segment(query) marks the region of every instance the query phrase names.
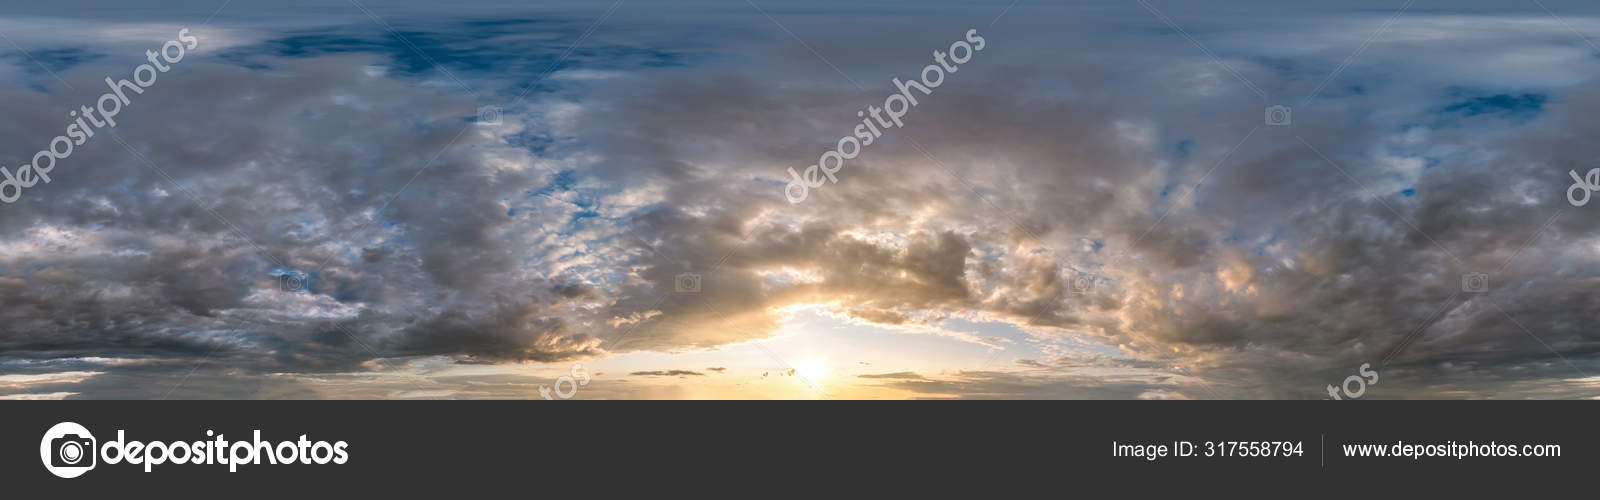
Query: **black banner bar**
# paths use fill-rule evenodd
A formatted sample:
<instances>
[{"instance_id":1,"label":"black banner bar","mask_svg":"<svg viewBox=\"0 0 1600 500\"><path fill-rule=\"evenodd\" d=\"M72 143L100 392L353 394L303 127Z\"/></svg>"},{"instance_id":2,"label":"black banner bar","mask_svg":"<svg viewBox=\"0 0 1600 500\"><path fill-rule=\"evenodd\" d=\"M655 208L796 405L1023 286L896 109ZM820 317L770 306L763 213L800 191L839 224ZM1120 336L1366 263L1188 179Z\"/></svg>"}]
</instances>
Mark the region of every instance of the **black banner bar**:
<instances>
[{"instance_id":1,"label":"black banner bar","mask_svg":"<svg viewBox=\"0 0 1600 500\"><path fill-rule=\"evenodd\" d=\"M1600 405L1582 402L1331 402L665 402L427 401L145 402L63 401L0 403L5 422L0 452L8 482L22 491L63 493L69 498L142 490L201 495L211 492L244 491L288 494L345 491L413 496L424 493L567 490L621 495L645 485L736 493L869 484L902 495L960 487L1022 492L1041 487L1063 488L1062 481L1133 488L1186 488L1173 480L1238 481L1244 490L1277 483L1305 485L1393 480L1539 481L1576 483L1600 466L1600 444L1593 429ZM73 479L57 477L45 466L43 451L72 454L93 445L98 463ZM78 435L46 441L47 433L63 421L82 425L96 442L73 441ZM221 455L248 456L255 463L224 465ZM128 464L130 456L161 457L159 464ZM205 457L210 463L174 463L181 447L187 458ZM334 463L333 448L342 441L345 463ZM264 450L293 463L266 463Z\"/></svg>"}]
</instances>

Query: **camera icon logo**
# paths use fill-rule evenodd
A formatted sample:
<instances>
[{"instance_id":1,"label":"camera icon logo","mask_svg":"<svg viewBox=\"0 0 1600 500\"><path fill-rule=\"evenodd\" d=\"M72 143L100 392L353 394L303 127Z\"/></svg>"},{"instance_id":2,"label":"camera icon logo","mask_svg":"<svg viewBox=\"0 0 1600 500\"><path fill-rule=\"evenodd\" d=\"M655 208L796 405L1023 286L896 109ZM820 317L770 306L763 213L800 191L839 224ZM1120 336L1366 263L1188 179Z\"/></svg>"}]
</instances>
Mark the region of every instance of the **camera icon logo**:
<instances>
[{"instance_id":1,"label":"camera icon logo","mask_svg":"<svg viewBox=\"0 0 1600 500\"><path fill-rule=\"evenodd\" d=\"M62 478L71 478L78 477L96 466L98 451L94 437L84 426L71 422L61 422L50 428L41 440L40 451L42 464L53 474Z\"/></svg>"},{"instance_id":2,"label":"camera icon logo","mask_svg":"<svg viewBox=\"0 0 1600 500\"><path fill-rule=\"evenodd\" d=\"M279 275L280 291L291 293L306 293L308 286L307 275L303 273L290 271Z\"/></svg>"},{"instance_id":3,"label":"camera icon logo","mask_svg":"<svg viewBox=\"0 0 1600 500\"><path fill-rule=\"evenodd\" d=\"M676 276L675 281L675 288L678 293L699 293L701 289L702 276L694 273L683 273Z\"/></svg>"},{"instance_id":4,"label":"camera icon logo","mask_svg":"<svg viewBox=\"0 0 1600 500\"><path fill-rule=\"evenodd\" d=\"M1072 293L1080 295L1085 295L1092 292L1096 283L1094 276L1087 274L1080 274L1073 279L1069 285L1069 289Z\"/></svg>"},{"instance_id":5,"label":"camera icon logo","mask_svg":"<svg viewBox=\"0 0 1600 500\"><path fill-rule=\"evenodd\" d=\"M1482 273L1467 273L1462 276L1462 290L1466 293L1484 293L1488 292L1489 286L1489 275Z\"/></svg>"},{"instance_id":6,"label":"camera icon logo","mask_svg":"<svg viewBox=\"0 0 1600 500\"><path fill-rule=\"evenodd\" d=\"M1265 110L1265 124L1271 126L1287 126L1292 124L1292 108L1282 105L1269 106Z\"/></svg>"},{"instance_id":7,"label":"camera icon logo","mask_svg":"<svg viewBox=\"0 0 1600 500\"><path fill-rule=\"evenodd\" d=\"M486 105L478 108L478 123L488 125L501 125L503 122L503 110L500 106L490 105Z\"/></svg>"}]
</instances>

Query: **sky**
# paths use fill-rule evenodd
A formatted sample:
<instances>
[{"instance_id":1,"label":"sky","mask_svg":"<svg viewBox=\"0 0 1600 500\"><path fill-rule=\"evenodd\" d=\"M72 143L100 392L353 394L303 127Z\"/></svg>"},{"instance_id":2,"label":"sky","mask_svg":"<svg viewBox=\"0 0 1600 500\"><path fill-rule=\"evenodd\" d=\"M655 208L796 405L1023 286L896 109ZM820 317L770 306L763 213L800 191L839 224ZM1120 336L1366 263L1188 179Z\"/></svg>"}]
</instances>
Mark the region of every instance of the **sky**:
<instances>
[{"instance_id":1,"label":"sky","mask_svg":"<svg viewBox=\"0 0 1600 500\"><path fill-rule=\"evenodd\" d=\"M143 2L67 0L0 7L0 162L16 173L111 89L147 63L168 57L156 77L97 131L0 211L0 399L1592 399L1600 396L1600 207L1569 202L1572 177L1599 167L1600 9L1575 1L1178 2L1167 0L1032 2L559 1L181 0ZM803 173L829 151L837 162L828 177ZM193 36L180 61L154 52Z\"/></svg>"}]
</instances>

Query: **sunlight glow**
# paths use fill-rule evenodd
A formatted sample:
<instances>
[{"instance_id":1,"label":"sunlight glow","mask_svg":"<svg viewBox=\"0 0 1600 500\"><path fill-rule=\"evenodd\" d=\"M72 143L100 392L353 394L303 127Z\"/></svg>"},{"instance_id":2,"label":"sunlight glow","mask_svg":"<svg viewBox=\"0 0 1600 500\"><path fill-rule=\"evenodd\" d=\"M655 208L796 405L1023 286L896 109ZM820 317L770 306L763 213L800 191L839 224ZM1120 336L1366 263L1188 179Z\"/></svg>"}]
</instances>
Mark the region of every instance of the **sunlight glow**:
<instances>
[{"instance_id":1,"label":"sunlight glow","mask_svg":"<svg viewBox=\"0 0 1600 500\"><path fill-rule=\"evenodd\" d=\"M828 372L828 368L825 362L815 359L808 359L796 363L794 366L797 375L807 380L814 382L821 380Z\"/></svg>"}]
</instances>

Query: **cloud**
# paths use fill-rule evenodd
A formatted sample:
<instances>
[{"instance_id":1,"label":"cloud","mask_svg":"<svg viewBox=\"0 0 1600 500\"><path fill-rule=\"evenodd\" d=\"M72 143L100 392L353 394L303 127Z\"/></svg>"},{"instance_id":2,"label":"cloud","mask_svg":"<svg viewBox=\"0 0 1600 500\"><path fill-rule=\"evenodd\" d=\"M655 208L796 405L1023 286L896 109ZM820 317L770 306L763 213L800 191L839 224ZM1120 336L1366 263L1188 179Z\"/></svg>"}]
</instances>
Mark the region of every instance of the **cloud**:
<instances>
[{"instance_id":1,"label":"cloud","mask_svg":"<svg viewBox=\"0 0 1600 500\"><path fill-rule=\"evenodd\" d=\"M865 88L859 90L750 12L717 19L751 28L711 41L687 27L656 27L590 39L567 66L553 64L585 22L478 27L443 21L417 24L459 83L364 23L218 31L231 42L195 53L118 117L119 126L61 163L52 181L0 210L0 361L30 376L93 372L92 378L33 383L26 389L93 397L163 397L137 378L207 366L183 386L195 397L473 396L457 387L332 387L318 377L358 377L419 360L449 364L553 363L635 352L704 350L774 337L793 311L814 307L855 322L986 343L951 320L1013 323L1047 346L1089 341L1116 347L1118 358L1017 360L1023 371L861 375L930 397L1312 397L1364 361L1383 365L1383 391L1409 396L1570 396L1584 393L1600 344L1592 324L1600 309L1600 226L1565 204L1566 171L1593 164L1600 101L1579 45L1538 15L1484 19L1447 13L1410 13L1336 78L1325 79L1386 16L1295 14L1295 21L1242 28L1182 20L1264 94L1296 105L1293 127L1264 126L1261 97L1154 19L1135 11L1098 17L1016 15L985 35L991 43L884 137L802 205L782 200L782 171L812 161L865 106L966 29L948 22L859 32L797 18L791 27ZM45 37L64 79L81 92L9 76L0 89L11 119L0 124L0 165L18 165L52 138L105 75L125 73L130 62L109 34L79 48ZM503 125L473 123L479 105L509 105ZM306 272L306 294L280 290L275 275ZM1489 273L1488 293L1462 293L1463 274ZM1389 375L1451 373L1459 383L1426 383ZM1510 61L1530 71L1489 71L1483 60ZM140 360L141 365L94 367L87 358ZM1594 18L1572 16L1575 30L1600 30ZM559 66L565 78L534 82L544 68ZM1061 54L1060 46L1094 46L1098 50ZM700 375L673 369L634 376ZM1043 22L1074 18L1072 30ZM1463 365L1496 375L1460 374Z\"/></svg>"},{"instance_id":2,"label":"cloud","mask_svg":"<svg viewBox=\"0 0 1600 500\"><path fill-rule=\"evenodd\" d=\"M1132 399L1147 392L1146 386L1136 383L1107 381L1092 377L1054 377L1030 376L1004 372L980 371L976 372L963 372L947 378L924 380L904 380L888 384L892 387L916 392L922 398L1005 399Z\"/></svg>"},{"instance_id":3,"label":"cloud","mask_svg":"<svg viewBox=\"0 0 1600 500\"><path fill-rule=\"evenodd\" d=\"M101 374L104 372L92 372L75 371L71 372L62 372L27 375L0 375L0 390L23 390L42 385L65 384L75 384Z\"/></svg>"},{"instance_id":4,"label":"cloud","mask_svg":"<svg viewBox=\"0 0 1600 500\"><path fill-rule=\"evenodd\" d=\"M668 370L666 371L639 371L630 373L630 375L637 376L703 376L704 374L699 372L688 370Z\"/></svg>"},{"instance_id":5,"label":"cloud","mask_svg":"<svg viewBox=\"0 0 1600 500\"><path fill-rule=\"evenodd\" d=\"M1017 359L1013 361L1018 365L1026 367L1035 368L1043 368L1049 366L1045 364L1035 360L1025 359Z\"/></svg>"},{"instance_id":6,"label":"cloud","mask_svg":"<svg viewBox=\"0 0 1600 500\"><path fill-rule=\"evenodd\" d=\"M916 380L925 379L922 376L910 371L902 371L904 372L899 372L876 374L866 374L858 375L859 378L868 379L885 379L908 380Z\"/></svg>"},{"instance_id":7,"label":"cloud","mask_svg":"<svg viewBox=\"0 0 1600 500\"><path fill-rule=\"evenodd\" d=\"M0 395L0 400L63 400L78 395L78 393L66 392L55 392L53 393L31 394L16 394Z\"/></svg>"}]
</instances>

